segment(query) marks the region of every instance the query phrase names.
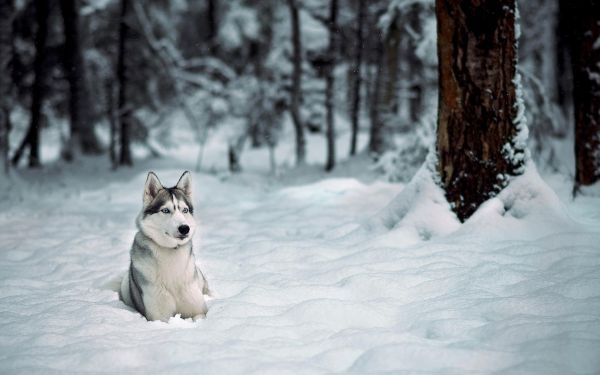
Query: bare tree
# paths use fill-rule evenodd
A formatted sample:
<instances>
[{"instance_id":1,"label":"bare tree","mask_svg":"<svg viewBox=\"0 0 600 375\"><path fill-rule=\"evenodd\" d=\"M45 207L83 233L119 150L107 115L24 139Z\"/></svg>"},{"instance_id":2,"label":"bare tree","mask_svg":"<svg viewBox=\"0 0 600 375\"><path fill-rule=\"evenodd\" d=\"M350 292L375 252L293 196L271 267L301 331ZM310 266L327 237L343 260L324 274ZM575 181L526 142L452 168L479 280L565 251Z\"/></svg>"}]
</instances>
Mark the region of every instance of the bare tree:
<instances>
[{"instance_id":1,"label":"bare tree","mask_svg":"<svg viewBox=\"0 0 600 375\"><path fill-rule=\"evenodd\" d=\"M326 171L331 171L335 165L335 147L334 100L334 83L335 85L334 72L336 60L338 26L337 27L338 0L330 0L330 13L328 22L329 36L329 41L328 54L325 75L326 84L325 93L326 120L327 126L326 134L327 142L327 156L325 168Z\"/></svg>"},{"instance_id":2,"label":"bare tree","mask_svg":"<svg viewBox=\"0 0 600 375\"><path fill-rule=\"evenodd\" d=\"M481 203L497 194L506 184L510 176L522 173L526 146L515 139L521 127L519 108L517 104L517 54L515 28L516 12L514 0L455 1L451 0L436 0L436 10L438 26L439 85L439 107L437 136L438 170L447 198L460 220L464 221L478 208Z\"/></svg>"},{"instance_id":3,"label":"bare tree","mask_svg":"<svg viewBox=\"0 0 600 375\"><path fill-rule=\"evenodd\" d=\"M578 20L572 24L571 50L573 73L573 92L575 120L575 154L576 166L575 189L583 185L590 185L600 179L600 46L598 46L600 39L600 0L582 0L571 4L574 18Z\"/></svg>"},{"instance_id":4,"label":"bare tree","mask_svg":"<svg viewBox=\"0 0 600 375\"><path fill-rule=\"evenodd\" d=\"M5 0L0 3L0 168L4 169L5 174L9 174L9 145L10 121L10 113L12 105L12 82L10 64L13 52L12 45L12 25L14 14L14 6L12 0Z\"/></svg>"},{"instance_id":5,"label":"bare tree","mask_svg":"<svg viewBox=\"0 0 600 375\"><path fill-rule=\"evenodd\" d=\"M291 116L294 124L296 139L296 162L299 166L305 163L306 155L306 149L304 131L304 127L300 111L300 107L302 99L301 83L302 77L302 50L300 30L298 5L295 0L288 0L291 22L291 26L293 53L292 57L293 61L292 86L290 109Z\"/></svg>"},{"instance_id":6,"label":"bare tree","mask_svg":"<svg viewBox=\"0 0 600 375\"><path fill-rule=\"evenodd\" d=\"M40 144L40 132L42 121L42 110L43 102L46 92L46 66L45 66L47 51L46 45L48 32L49 4L48 0L35 0L35 16L37 28L35 35L35 39L34 80L32 90L32 95L30 115L30 123L26 135L17 150L12 159L13 165L17 165L24 151L29 147L29 167L33 168L41 166L39 154Z\"/></svg>"},{"instance_id":7,"label":"bare tree","mask_svg":"<svg viewBox=\"0 0 600 375\"><path fill-rule=\"evenodd\" d=\"M129 27L127 23L131 7L130 0L121 0L121 9L120 16L118 56L117 69L117 79L119 84L118 95L118 116L120 128L119 138L120 144L120 150L119 165L132 165L133 161L131 153L130 144L131 108L128 107L128 99L127 101L128 89L127 64L126 62L127 42L129 31Z\"/></svg>"},{"instance_id":8,"label":"bare tree","mask_svg":"<svg viewBox=\"0 0 600 375\"><path fill-rule=\"evenodd\" d=\"M362 84L361 73L364 37L364 24L366 12L366 0L358 0L357 22L356 29L355 52L353 64L352 101L351 114L351 138L350 155L355 155L357 151L357 141L359 125L360 104L361 82Z\"/></svg>"},{"instance_id":9,"label":"bare tree","mask_svg":"<svg viewBox=\"0 0 600 375\"><path fill-rule=\"evenodd\" d=\"M65 39L64 56L64 65L66 74L70 89L69 96L70 136L65 149L63 151L63 157L67 160L71 160L74 156L76 148L80 146L82 153L93 154L100 153L100 146L95 134L93 125L85 117L85 99L87 93L84 86L85 80L84 66L81 47L79 7L77 0L61 0L60 5L63 19Z\"/></svg>"}]
</instances>

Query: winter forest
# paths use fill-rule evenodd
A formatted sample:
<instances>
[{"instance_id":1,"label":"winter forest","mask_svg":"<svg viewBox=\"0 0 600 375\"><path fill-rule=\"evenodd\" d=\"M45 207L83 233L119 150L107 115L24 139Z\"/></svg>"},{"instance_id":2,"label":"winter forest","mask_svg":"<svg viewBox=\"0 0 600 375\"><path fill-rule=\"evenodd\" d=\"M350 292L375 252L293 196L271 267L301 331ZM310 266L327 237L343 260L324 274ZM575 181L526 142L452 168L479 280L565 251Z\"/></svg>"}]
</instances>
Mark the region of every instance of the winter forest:
<instances>
[{"instance_id":1,"label":"winter forest","mask_svg":"<svg viewBox=\"0 0 600 375\"><path fill-rule=\"evenodd\" d=\"M600 370L600 21L599 0L0 0L0 295L0 373L78 373L90 370L114 373L298 374L353 373L597 374ZM211 289L206 317L194 320L178 313L165 321L147 319L120 299L120 285L131 264L130 248L146 217L147 174L153 170L165 187L174 186L184 171L191 171L194 217L193 254Z\"/></svg>"}]
</instances>

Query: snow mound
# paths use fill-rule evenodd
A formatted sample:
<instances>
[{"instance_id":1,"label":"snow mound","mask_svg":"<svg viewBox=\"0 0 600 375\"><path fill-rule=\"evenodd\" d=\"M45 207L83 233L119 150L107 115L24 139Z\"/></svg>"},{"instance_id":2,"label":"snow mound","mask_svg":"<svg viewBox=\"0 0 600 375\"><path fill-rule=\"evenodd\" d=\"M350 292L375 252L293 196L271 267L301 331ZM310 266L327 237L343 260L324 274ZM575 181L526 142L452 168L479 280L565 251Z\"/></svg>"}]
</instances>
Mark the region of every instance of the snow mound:
<instances>
[{"instance_id":1,"label":"snow mound","mask_svg":"<svg viewBox=\"0 0 600 375\"><path fill-rule=\"evenodd\" d=\"M460 222L456 216L451 210L443 191L437 184L434 179L430 164L426 162L407 185L390 204L366 223L362 229L368 232L378 232L393 230L397 237L402 237L402 244L414 243L449 234L459 228Z\"/></svg>"},{"instance_id":2,"label":"snow mound","mask_svg":"<svg viewBox=\"0 0 600 375\"><path fill-rule=\"evenodd\" d=\"M528 162L524 173L513 178L505 189L500 192L497 196L485 202L465 223L456 234L458 235L476 232L491 239L533 239L551 234L559 230L576 230L578 226L569 216L566 208L552 189L540 177L535 166L532 162Z\"/></svg>"}]
</instances>

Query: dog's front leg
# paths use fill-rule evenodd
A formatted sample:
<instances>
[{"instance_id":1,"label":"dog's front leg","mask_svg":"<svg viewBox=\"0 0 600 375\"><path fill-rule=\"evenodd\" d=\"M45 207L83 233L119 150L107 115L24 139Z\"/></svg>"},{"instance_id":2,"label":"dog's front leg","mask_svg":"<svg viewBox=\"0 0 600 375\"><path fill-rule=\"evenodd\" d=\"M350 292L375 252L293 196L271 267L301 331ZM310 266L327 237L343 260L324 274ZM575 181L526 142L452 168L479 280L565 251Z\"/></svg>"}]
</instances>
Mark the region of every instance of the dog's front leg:
<instances>
[{"instance_id":1,"label":"dog's front leg","mask_svg":"<svg viewBox=\"0 0 600 375\"><path fill-rule=\"evenodd\" d=\"M164 322L168 322L169 318L175 315L176 311L176 304L175 300L166 290L158 288L147 288L144 292L143 301L144 299L145 314L148 321L160 320Z\"/></svg>"}]
</instances>

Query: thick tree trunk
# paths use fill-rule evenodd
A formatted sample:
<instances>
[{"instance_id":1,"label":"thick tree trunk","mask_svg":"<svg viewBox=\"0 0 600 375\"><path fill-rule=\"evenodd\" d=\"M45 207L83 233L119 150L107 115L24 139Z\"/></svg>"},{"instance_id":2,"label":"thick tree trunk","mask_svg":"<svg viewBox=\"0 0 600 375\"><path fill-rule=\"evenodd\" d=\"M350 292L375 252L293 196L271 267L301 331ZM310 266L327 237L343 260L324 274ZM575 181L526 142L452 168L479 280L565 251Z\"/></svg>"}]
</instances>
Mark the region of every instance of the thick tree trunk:
<instances>
[{"instance_id":1,"label":"thick tree trunk","mask_svg":"<svg viewBox=\"0 0 600 375\"><path fill-rule=\"evenodd\" d=\"M371 136L369 146L370 152L378 155L383 153L392 147L393 143L391 129L391 123L396 114L398 103L397 97L398 75L398 64L401 36L401 30L396 19L392 23L387 31L382 48L383 48L378 70L378 74L375 94L376 96L377 106L373 109L378 112L373 118L374 122L371 128Z\"/></svg>"},{"instance_id":2,"label":"thick tree trunk","mask_svg":"<svg viewBox=\"0 0 600 375\"><path fill-rule=\"evenodd\" d=\"M126 57L127 46L127 42L129 31L129 27L127 24L127 19L129 15L131 6L130 0L121 0L121 8L119 34L118 59L117 70L117 79L119 83L118 98L118 115L120 127L119 142L120 140L120 150L119 165L132 165L133 163L130 146L130 138L131 110L128 106L128 102L127 98L128 92L127 88L128 84Z\"/></svg>"},{"instance_id":3,"label":"thick tree trunk","mask_svg":"<svg viewBox=\"0 0 600 375\"><path fill-rule=\"evenodd\" d=\"M334 87L335 81L334 76L334 72L336 60L337 40L337 26L338 0L330 0L329 31L329 39L328 62L325 74L326 83L325 94L326 121L327 125L326 133L327 143L327 157L325 167L325 171L331 171L335 166L335 142L334 105Z\"/></svg>"},{"instance_id":4,"label":"thick tree trunk","mask_svg":"<svg viewBox=\"0 0 600 375\"><path fill-rule=\"evenodd\" d=\"M98 154L101 150L93 126L84 116L85 112L84 108L86 96L84 66L81 48L79 8L77 0L61 0L60 3L64 26L65 41L63 61L70 89L69 96L70 132L70 138L63 153L63 157L68 160L71 160L76 152L76 148L80 147L82 152L88 154Z\"/></svg>"},{"instance_id":5,"label":"thick tree trunk","mask_svg":"<svg viewBox=\"0 0 600 375\"><path fill-rule=\"evenodd\" d=\"M357 142L359 126L360 104L361 82L362 82L361 75L364 35L364 24L366 9L366 0L359 0L358 5L355 47L352 90L351 119L351 136L350 155L355 155L357 151Z\"/></svg>"},{"instance_id":6,"label":"thick tree trunk","mask_svg":"<svg viewBox=\"0 0 600 375\"><path fill-rule=\"evenodd\" d=\"M12 105L12 82L10 64L13 52L12 45L12 25L14 14L14 6L12 0L3 0L0 4L0 166L4 171L5 175L9 173L9 155L10 114Z\"/></svg>"},{"instance_id":7,"label":"thick tree trunk","mask_svg":"<svg viewBox=\"0 0 600 375\"><path fill-rule=\"evenodd\" d=\"M575 121L575 149L576 171L575 186L576 190L583 185L591 185L600 179L600 28L600 0L582 0L572 4L575 17L578 21L570 25L574 28L571 40L574 91L573 89Z\"/></svg>"},{"instance_id":8,"label":"thick tree trunk","mask_svg":"<svg viewBox=\"0 0 600 375\"><path fill-rule=\"evenodd\" d=\"M447 198L460 220L464 222L485 201L498 193L507 183L509 176L522 173L526 153L524 140L516 138L522 125L522 106L518 105L516 69L517 55L515 28L515 0L472 0L466 1L436 0L436 9L438 28L439 90L439 108L437 138L438 169Z\"/></svg>"},{"instance_id":9,"label":"thick tree trunk","mask_svg":"<svg viewBox=\"0 0 600 375\"><path fill-rule=\"evenodd\" d=\"M301 85L302 73L302 50L300 32L299 17L297 5L295 0L288 0L291 22L291 27L293 51L293 62L292 85L290 112L294 124L296 139L296 161L297 165L301 165L305 163L306 155L306 149L304 133L304 127L300 112L300 107L302 99Z\"/></svg>"}]
</instances>

